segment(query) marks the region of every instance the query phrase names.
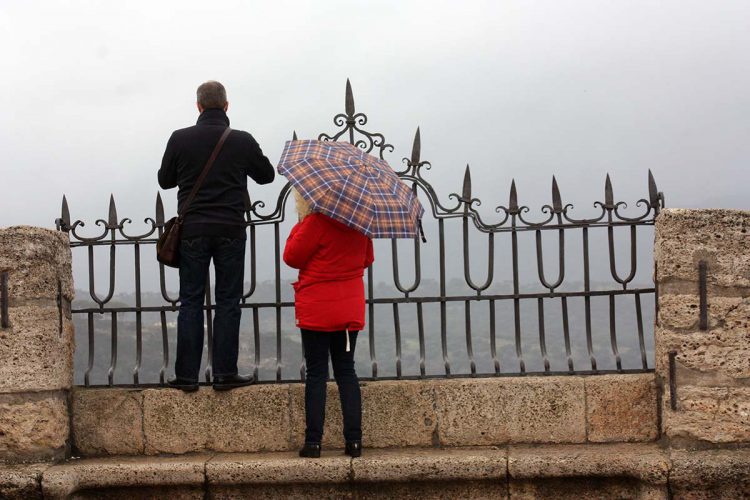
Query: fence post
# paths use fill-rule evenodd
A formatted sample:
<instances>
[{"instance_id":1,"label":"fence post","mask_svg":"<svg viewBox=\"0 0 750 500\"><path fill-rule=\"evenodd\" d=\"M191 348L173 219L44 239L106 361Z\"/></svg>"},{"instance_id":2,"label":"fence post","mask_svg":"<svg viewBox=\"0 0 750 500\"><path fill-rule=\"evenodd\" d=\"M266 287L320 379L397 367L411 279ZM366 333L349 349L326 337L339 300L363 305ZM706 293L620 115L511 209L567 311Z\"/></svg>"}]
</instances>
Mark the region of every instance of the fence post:
<instances>
[{"instance_id":1,"label":"fence post","mask_svg":"<svg viewBox=\"0 0 750 500\"><path fill-rule=\"evenodd\" d=\"M73 291L69 242L66 233L26 226L0 229L0 298L3 320L0 324L0 462L12 463L16 462L53 460L67 457L69 450L69 392L72 384L74 339L70 310Z\"/></svg>"},{"instance_id":2,"label":"fence post","mask_svg":"<svg viewBox=\"0 0 750 500\"><path fill-rule=\"evenodd\" d=\"M705 210L665 209L657 218L655 235L656 285L658 292L658 311L655 333L656 371L663 389L662 406L662 432L673 446L736 444L750 442L750 212L733 210Z\"/></svg>"}]
</instances>

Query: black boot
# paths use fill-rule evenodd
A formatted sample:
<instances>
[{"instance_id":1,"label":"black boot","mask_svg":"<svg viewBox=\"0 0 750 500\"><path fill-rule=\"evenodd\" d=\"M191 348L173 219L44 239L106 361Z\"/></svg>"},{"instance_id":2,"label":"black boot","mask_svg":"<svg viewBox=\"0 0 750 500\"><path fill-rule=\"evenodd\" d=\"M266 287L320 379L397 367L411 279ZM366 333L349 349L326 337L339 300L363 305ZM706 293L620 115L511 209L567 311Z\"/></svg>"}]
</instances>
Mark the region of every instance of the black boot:
<instances>
[{"instance_id":1,"label":"black boot","mask_svg":"<svg viewBox=\"0 0 750 500\"><path fill-rule=\"evenodd\" d=\"M362 452L362 448L361 441L347 441L345 445L345 454L353 458L360 457Z\"/></svg>"},{"instance_id":2,"label":"black boot","mask_svg":"<svg viewBox=\"0 0 750 500\"><path fill-rule=\"evenodd\" d=\"M305 443L302 449L300 449L299 454L300 457L311 458L319 458L321 454L321 445L318 443Z\"/></svg>"},{"instance_id":3,"label":"black boot","mask_svg":"<svg viewBox=\"0 0 750 500\"><path fill-rule=\"evenodd\" d=\"M253 384L256 381L252 375L246 376L234 374L236 375L224 376L215 376L213 379L213 389L219 391L224 391Z\"/></svg>"},{"instance_id":4,"label":"black boot","mask_svg":"<svg viewBox=\"0 0 750 500\"><path fill-rule=\"evenodd\" d=\"M167 380L167 387L178 389L186 392L194 392L198 390L200 385L196 382L187 381L178 377L174 377Z\"/></svg>"}]
</instances>

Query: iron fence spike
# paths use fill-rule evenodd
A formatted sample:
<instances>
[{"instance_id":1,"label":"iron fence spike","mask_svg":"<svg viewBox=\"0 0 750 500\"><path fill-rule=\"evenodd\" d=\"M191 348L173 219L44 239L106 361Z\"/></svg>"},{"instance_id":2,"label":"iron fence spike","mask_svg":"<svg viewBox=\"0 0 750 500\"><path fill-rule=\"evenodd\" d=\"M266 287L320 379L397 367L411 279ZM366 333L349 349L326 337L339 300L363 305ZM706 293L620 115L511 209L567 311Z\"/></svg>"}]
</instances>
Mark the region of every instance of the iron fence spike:
<instances>
[{"instance_id":1,"label":"iron fence spike","mask_svg":"<svg viewBox=\"0 0 750 500\"><path fill-rule=\"evenodd\" d=\"M515 182L513 178L511 185L509 199L509 210L517 210L518 208L517 197L517 192Z\"/></svg>"},{"instance_id":2,"label":"iron fence spike","mask_svg":"<svg viewBox=\"0 0 750 500\"><path fill-rule=\"evenodd\" d=\"M651 206L654 207L659 204L658 190L652 173L650 169L648 171L648 179L649 199Z\"/></svg>"},{"instance_id":3,"label":"iron fence spike","mask_svg":"<svg viewBox=\"0 0 750 500\"><path fill-rule=\"evenodd\" d=\"M113 226L118 226L118 220L114 197L112 193L111 195L109 205L108 225Z\"/></svg>"},{"instance_id":4,"label":"iron fence spike","mask_svg":"<svg viewBox=\"0 0 750 500\"><path fill-rule=\"evenodd\" d=\"M420 162L421 148L421 144L420 127L417 128L414 139L411 157L411 161L412 165L416 165Z\"/></svg>"},{"instance_id":5,"label":"iron fence spike","mask_svg":"<svg viewBox=\"0 0 750 500\"><path fill-rule=\"evenodd\" d=\"M159 192L157 192L156 202L155 215L155 220L157 225L163 225L165 221L164 214L164 209L162 200Z\"/></svg>"},{"instance_id":6,"label":"iron fence spike","mask_svg":"<svg viewBox=\"0 0 750 500\"><path fill-rule=\"evenodd\" d=\"M346 85L345 108L346 114L349 116L353 116L355 113L355 108L353 94L350 82L348 78L347 79Z\"/></svg>"},{"instance_id":7,"label":"iron fence spike","mask_svg":"<svg viewBox=\"0 0 750 500\"><path fill-rule=\"evenodd\" d=\"M467 165L465 171L463 182L462 197L467 201L471 199L471 179L470 168L468 164Z\"/></svg>"},{"instance_id":8,"label":"iron fence spike","mask_svg":"<svg viewBox=\"0 0 750 500\"><path fill-rule=\"evenodd\" d=\"M612 186L609 174L607 174L605 184L605 203L608 207L614 205L614 199Z\"/></svg>"},{"instance_id":9,"label":"iron fence spike","mask_svg":"<svg viewBox=\"0 0 750 500\"><path fill-rule=\"evenodd\" d=\"M561 197L558 185L555 176L553 176L552 184L552 188L553 208L556 212L562 212L562 206Z\"/></svg>"},{"instance_id":10,"label":"iron fence spike","mask_svg":"<svg viewBox=\"0 0 750 500\"><path fill-rule=\"evenodd\" d=\"M65 194L63 197L61 211L61 218L66 228L70 227L70 214L67 200Z\"/></svg>"}]
</instances>

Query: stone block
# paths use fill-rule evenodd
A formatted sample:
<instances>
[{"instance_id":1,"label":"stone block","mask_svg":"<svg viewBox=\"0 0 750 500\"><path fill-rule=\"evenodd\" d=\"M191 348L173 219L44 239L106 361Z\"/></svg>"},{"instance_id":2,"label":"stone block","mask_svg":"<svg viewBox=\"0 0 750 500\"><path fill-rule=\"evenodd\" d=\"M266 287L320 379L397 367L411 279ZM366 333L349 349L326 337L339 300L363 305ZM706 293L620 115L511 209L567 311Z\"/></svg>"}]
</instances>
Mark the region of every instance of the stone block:
<instances>
[{"instance_id":1,"label":"stone block","mask_svg":"<svg viewBox=\"0 0 750 500\"><path fill-rule=\"evenodd\" d=\"M716 444L729 443L750 443L750 387L711 387L679 386L677 394L677 411L666 410L664 416L665 433L672 440L702 441Z\"/></svg>"},{"instance_id":2,"label":"stone block","mask_svg":"<svg viewBox=\"0 0 750 500\"><path fill-rule=\"evenodd\" d=\"M660 326L681 332L699 330L699 310L700 302L698 294L698 287L696 282L695 294L668 294L660 295L659 302L659 313L658 318ZM707 310L708 328L712 329L729 326L729 330L740 332L747 330L750 323L747 315L750 311L750 298L713 296L708 295L707 300ZM728 326L726 320L730 321Z\"/></svg>"},{"instance_id":3,"label":"stone block","mask_svg":"<svg viewBox=\"0 0 750 500\"><path fill-rule=\"evenodd\" d=\"M512 480L533 480L575 478L629 478L655 485L666 485L670 468L669 455L655 444L597 444L579 445L549 446L544 448L524 446L511 446L508 452L508 474Z\"/></svg>"},{"instance_id":4,"label":"stone block","mask_svg":"<svg viewBox=\"0 0 750 500\"><path fill-rule=\"evenodd\" d=\"M623 499L652 500L666 500L670 499L667 485L650 485L628 478L575 477L577 478L535 480L522 481L512 480L509 483L509 498L524 500L536 500L540 499L559 500L619 500Z\"/></svg>"},{"instance_id":5,"label":"stone block","mask_svg":"<svg viewBox=\"0 0 750 500\"><path fill-rule=\"evenodd\" d=\"M696 372L700 372L708 380L726 380L726 383L733 384L742 379L750 379L750 330L741 331L718 328L707 331L697 331L690 333L682 333L658 326L655 330L655 355L656 371L666 377L668 370L668 353L673 350L677 353L676 360L680 366Z\"/></svg>"},{"instance_id":6,"label":"stone block","mask_svg":"<svg viewBox=\"0 0 750 500\"><path fill-rule=\"evenodd\" d=\"M71 388L73 373L73 356L74 346L72 321L63 313L62 332L60 328L60 313L55 303L41 305L33 304L8 308L11 325L9 329L0 330L0 359L4 360L0 365L0 393L31 391L49 391Z\"/></svg>"},{"instance_id":7,"label":"stone block","mask_svg":"<svg viewBox=\"0 0 750 500\"><path fill-rule=\"evenodd\" d=\"M592 442L625 442L654 441L658 436L658 410L656 386L654 374L643 374L641 375L606 375L586 377L585 382L587 405L588 440Z\"/></svg>"},{"instance_id":8,"label":"stone block","mask_svg":"<svg viewBox=\"0 0 750 500\"><path fill-rule=\"evenodd\" d=\"M371 448L403 446L431 446L437 421L433 407L431 382L423 381L380 381L361 384L363 412L362 420L363 438L363 446ZM335 383L329 383L327 388L326 417L323 440L323 447L343 448L344 444L342 420L339 397ZM303 445L305 427L304 384L291 384L290 388L291 400L290 406L293 448Z\"/></svg>"},{"instance_id":9,"label":"stone block","mask_svg":"<svg viewBox=\"0 0 750 500\"><path fill-rule=\"evenodd\" d=\"M216 485L254 485L258 484L321 483L344 483L349 480L351 459L338 452L324 452L320 459L310 460L303 460L294 452L247 454L219 454L210 459L206 465L206 473L209 486Z\"/></svg>"},{"instance_id":10,"label":"stone block","mask_svg":"<svg viewBox=\"0 0 750 500\"><path fill-rule=\"evenodd\" d=\"M0 395L0 461L12 462L19 461L56 459L64 455L69 435L69 421L67 400L63 393L43 393L39 394L10 394Z\"/></svg>"},{"instance_id":11,"label":"stone block","mask_svg":"<svg viewBox=\"0 0 750 500\"><path fill-rule=\"evenodd\" d=\"M16 226L0 230L0 271L9 271L9 281L8 288L11 305L28 300L50 299L54 301L57 297L59 280L64 299L72 302L74 291L71 270L71 255L68 236L64 233L52 230L27 226Z\"/></svg>"},{"instance_id":12,"label":"stone block","mask_svg":"<svg viewBox=\"0 0 750 500\"><path fill-rule=\"evenodd\" d=\"M657 218L655 226L655 242L654 255L657 266L659 282L674 281L698 282L698 261L706 259L709 269L707 281L710 285L732 289L740 287L746 288L750 287L750 254L747 250L750 239L750 212L737 210L711 209L692 210L688 209L664 209Z\"/></svg>"},{"instance_id":13,"label":"stone block","mask_svg":"<svg viewBox=\"0 0 750 500\"><path fill-rule=\"evenodd\" d=\"M366 450L362 457L351 461L353 480L357 482L405 482L410 483L440 481L473 481L480 480L504 482L506 475L506 451L498 449L428 449L426 450Z\"/></svg>"},{"instance_id":14,"label":"stone block","mask_svg":"<svg viewBox=\"0 0 750 500\"><path fill-rule=\"evenodd\" d=\"M183 453L208 450L223 452L284 451L290 450L289 401L289 387L285 385L266 384L220 392L206 386L193 394L171 389L150 389L143 392L145 450L146 454L171 453Z\"/></svg>"},{"instance_id":15,"label":"stone block","mask_svg":"<svg viewBox=\"0 0 750 500\"><path fill-rule=\"evenodd\" d=\"M72 393L72 434L75 453L80 456L125 455L143 454L144 450L143 415L143 396L141 390L119 389L100 389L76 388Z\"/></svg>"},{"instance_id":16,"label":"stone block","mask_svg":"<svg viewBox=\"0 0 750 500\"><path fill-rule=\"evenodd\" d=\"M48 464L25 464L23 465L12 465L0 466L0 498L8 500L31 500L42 499L41 478L43 471L51 466Z\"/></svg>"},{"instance_id":17,"label":"stone block","mask_svg":"<svg viewBox=\"0 0 750 500\"><path fill-rule=\"evenodd\" d=\"M694 499L737 499L750 497L750 449L736 450L675 451L671 452L672 468L670 475L670 485L675 498Z\"/></svg>"},{"instance_id":18,"label":"stone block","mask_svg":"<svg viewBox=\"0 0 750 500\"><path fill-rule=\"evenodd\" d=\"M392 499L407 500L439 499L448 500L458 499L465 500L508 499L506 483L499 481L449 481L420 482L390 482L373 484L367 483L354 483L354 498L369 500L388 500Z\"/></svg>"},{"instance_id":19,"label":"stone block","mask_svg":"<svg viewBox=\"0 0 750 500\"><path fill-rule=\"evenodd\" d=\"M440 444L446 446L496 445L510 443L547 443L582 442L586 441L584 382L582 377L505 377L458 380L443 380L434 382Z\"/></svg>"},{"instance_id":20,"label":"stone block","mask_svg":"<svg viewBox=\"0 0 750 500\"><path fill-rule=\"evenodd\" d=\"M103 498L110 498L106 491L111 490L123 492L132 487L145 493L147 488L157 488L163 491L170 487L203 487L205 480L204 468L209 455L194 455L189 457L161 457L156 460L151 457L119 457L78 460L51 467L42 473L42 488L45 498L68 498L73 494L80 491L100 491Z\"/></svg>"}]
</instances>

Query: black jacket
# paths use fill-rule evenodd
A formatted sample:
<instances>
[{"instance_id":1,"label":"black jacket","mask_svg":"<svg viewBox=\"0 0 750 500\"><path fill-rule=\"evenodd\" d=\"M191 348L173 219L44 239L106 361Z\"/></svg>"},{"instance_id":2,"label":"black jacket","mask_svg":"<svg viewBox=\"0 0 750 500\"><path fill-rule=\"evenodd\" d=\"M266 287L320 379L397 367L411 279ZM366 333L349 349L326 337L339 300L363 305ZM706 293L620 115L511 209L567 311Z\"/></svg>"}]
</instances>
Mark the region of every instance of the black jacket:
<instances>
[{"instance_id":1,"label":"black jacket","mask_svg":"<svg viewBox=\"0 0 750 500\"><path fill-rule=\"evenodd\" d=\"M199 189L185 216L182 237L187 238L201 236L225 236L233 238L245 238L245 212L247 193L247 175L259 184L271 183L274 178L274 168L250 133L234 129L229 135L202 185ZM158 174L159 185L165 190L178 186L178 211L180 211L222 133L230 123L226 113L220 109L206 109L200 114L196 125L173 132L168 142Z\"/></svg>"}]
</instances>

